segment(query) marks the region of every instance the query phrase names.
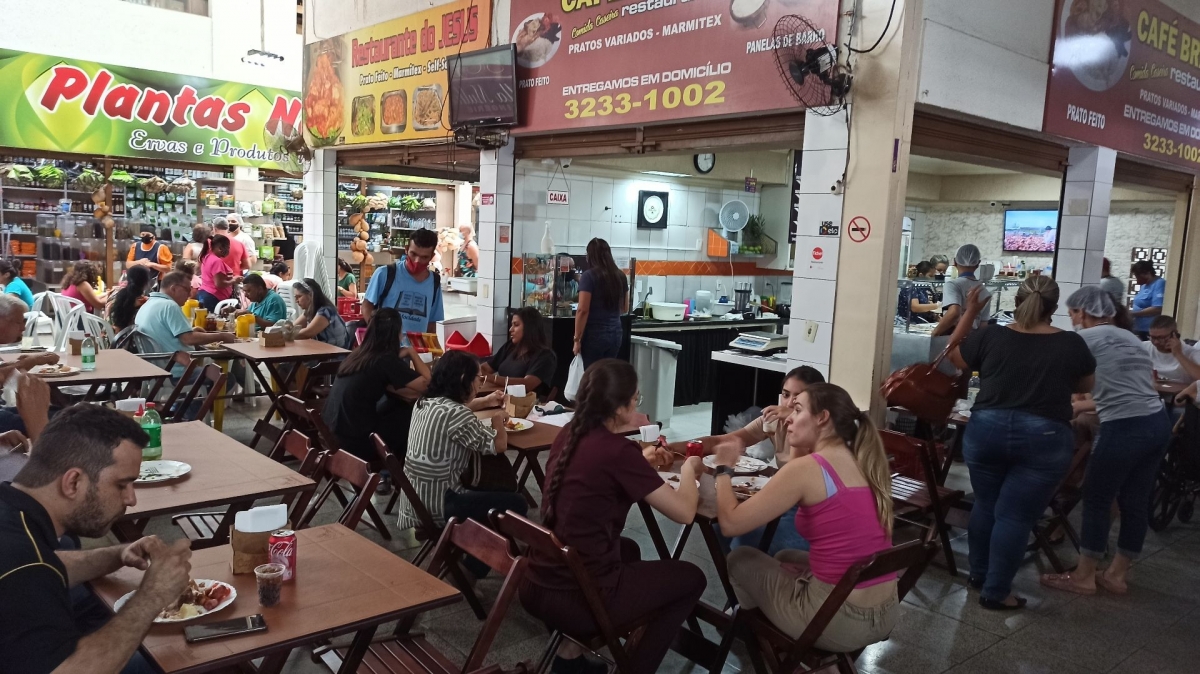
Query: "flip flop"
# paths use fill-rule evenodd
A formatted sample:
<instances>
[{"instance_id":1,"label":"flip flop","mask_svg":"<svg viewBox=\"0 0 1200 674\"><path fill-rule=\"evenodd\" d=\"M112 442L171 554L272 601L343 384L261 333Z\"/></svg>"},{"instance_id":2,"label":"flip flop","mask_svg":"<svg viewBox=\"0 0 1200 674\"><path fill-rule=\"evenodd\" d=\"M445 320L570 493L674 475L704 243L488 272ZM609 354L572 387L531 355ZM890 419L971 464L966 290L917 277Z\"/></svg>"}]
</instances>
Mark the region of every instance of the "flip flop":
<instances>
[{"instance_id":1,"label":"flip flop","mask_svg":"<svg viewBox=\"0 0 1200 674\"><path fill-rule=\"evenodd\" d=\"M1098 572L1095 577L1096 584L1108 592L1113 594L1122 595L1128 593L1128 587L1127 583L1118 583L1110 579L1102 572Z\"/></svg>"},{"instance_id":2,"label":"flip flop","mask_svg":"<svg viewBox=\"0 0 1200 674\"><path fill-rule=\"evenodd\" d=\"M1083 595L1093 595L1097 592L1095 588L1086 588L1078 586L1072 582L1072 577L1070 573L1062 574L1042 574L1040 581L1042 585L1056 589Z\"/></svg>"}]
</instances>

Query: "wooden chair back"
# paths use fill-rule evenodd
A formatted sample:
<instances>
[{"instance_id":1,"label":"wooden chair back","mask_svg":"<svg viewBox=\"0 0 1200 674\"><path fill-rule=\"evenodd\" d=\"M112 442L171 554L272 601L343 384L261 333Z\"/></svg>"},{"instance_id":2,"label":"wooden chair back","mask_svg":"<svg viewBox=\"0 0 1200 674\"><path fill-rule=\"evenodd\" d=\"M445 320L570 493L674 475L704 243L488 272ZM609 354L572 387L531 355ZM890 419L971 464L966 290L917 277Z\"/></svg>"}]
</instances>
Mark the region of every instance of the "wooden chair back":
<instances>
[{"instance_id":1,"label":"wooden chair back","mask_svg":"<svg viewBox=\"0 0 1200 674\"><path fill-rule=\"evenodd\" d=\"M379 473L370 472L368 464L361 459L341 450L331 452L326 452L327 456L321 463L317 480L319 493L299 522L297 528L307 527L315 515L335 491L341 489L339 482L345 482L351 485L354 490L352 497L348 499L337 522L351 529L356 528L361 521L363 513L368 507L380 479Z\"/></svg>"},{"instance_id":2,"label":"wooden chair back","mask_svg":"<svg viewBox=\"0 0 1200 674\"><path fill-rule=\"evenodd\" d=\"M177 351L170 355L167 361L162 367L168 371L172 369L174 365L181 365L184 369L183 374L174 386L166 399L161 402L161 410L170 410L183 391L199 363L187 351ZM147 396L147 400L154 401L158 404L158 396L167 378L160 378L154 384Z\"/></svg>"},{"instance_id":3,"label":"wooden chair back","mask_svg":"<svg viewBox=\"0 0 1200 674\"><path fill-rule=\"evenodd\" d=\"M415 532L417 539L425 541L411 563L419 567L433 549L434 542L443 536L443 527L438 526L430 511L423 502L415 487L404 473L404 462L402 457L391 452L387 444L378 434L372 433L371 438L380 462L388 471L393 485L409 502L418 522Z\"/></svg>"},{"instance_id":4,"label":"wooden chair back","mask_svg":"<svg viewBox=\"0 0 1200 674\"><path fill-rule=\"evenodd\" d=\"M285 430L296 429L302 429L311 434L322 449L332 452L340 448L340 443L325 423L321 415L309 404L295 396L285 394L279 397L279 406L285 422Z\"/></svg>"},{"instance_id":5,"label":"wooden chair back","mask_svg":"<svg viewBox=\"0 0 1200 674\"><path fill-rule=\"evenodd\" d=\"M207 391L196 414L195 419L203 420L211 410L217 400L225 391L225 386L228 374L221 371L220 367L215 364L210 363L201 370L199 374L175 404L170 422L179 422L189 420L188 410L203 388L207 386ZM179 380L182 387L187 379Z\"/></svg>"},{"instance_id":6,"label":"wooden chair back","mask_svg":"<svg viewBox=\"0 0 1200 674\"><path fill-rule=\"evenodd\" d=\"M496 599L486 616L483 626L460 671L465 674L481 668L509 608L517 593L519 585L527 565L527 559L513 554L505 537L473 520L460 521L453 517L446 525L434 551L429 570L431 574L439 577L462 561L465 555L469 555L485 564L504 579Z\"/></svg>"},{"instance_id":7,"label":"wooden chair back","mask_svg":"<svg viewBox=\"0 0 1200 674\"><path fill-rule=\"evenodd\" d=\"M501 513L493 512L491 518L496 530L532 551L543 559L557 560L570 570L582 592L605 645L609 650L619 672L632 672L629 656L609 615L593 580L575 549L565 545L548 529L517 514L510 512ZM578 638L585 635L571 635Z\"/></svg>"},{"instance_id":8,"label":"wooden chair back","mask_svg":"<svg viewBox=\"0 0 1200 674\"><path fill-rule=\"evenodd\" d=\"M934 488L937 486L937 471L933 461L932 450L928 441L917 438L894 431L886 430L879 431L886 455L898 458L907 458L909 462L899 461L895 462L898 467L915 464L920 468L916 471L899 470L900 474L909 478L922 481ZM931 499L936 498L931 492Z\"/></svg>"},{"instance_id":9,"label":"wooden chair back","mask_svg":"<svg viewBox=\"0 0 1200 674\"><path fill-rule=\"evenodd\" d=\"M280 442L285 453L299 461L298 473L304 477L313 478L319 471L323 462L328 455L324 452L320 452L313 449L308 437L296 430L290 430L283 435ZM298 522L305 513L312 497L313 491L305 491L284 498L283 502L287 507L293 522Z\"/></svg>"},{"instance_id":10,"label":"wooden chair back","mask_svg":"<svg viewBox=\"0 0 1200 674\"><path fill-rule=\"evenodd\" d=\"M313 407L316 399L327 395L327 391L322 390L333 381L342 363L339 359L332 361L323 361L314 367L303 369L304 379L299 385L296 396Z\"/></svg>"}]
</instances>

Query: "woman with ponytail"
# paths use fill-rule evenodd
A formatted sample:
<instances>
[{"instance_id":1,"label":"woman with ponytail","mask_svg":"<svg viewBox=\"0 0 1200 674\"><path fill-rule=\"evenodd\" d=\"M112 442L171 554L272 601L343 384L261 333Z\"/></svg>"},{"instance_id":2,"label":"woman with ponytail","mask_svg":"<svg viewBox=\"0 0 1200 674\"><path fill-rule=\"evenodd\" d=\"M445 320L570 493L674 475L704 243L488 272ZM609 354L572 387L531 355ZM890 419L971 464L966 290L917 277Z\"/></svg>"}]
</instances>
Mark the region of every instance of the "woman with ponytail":
<instances>
[{"instance_id":1,"label":"woman with ponytail","mask_svg":"<svg viewBox=\"0 0 1200 674\"><path fill-rule=\"evenodd\" d=\"M640 397L636 373L628 362L604 358L587 369L582 379L574 416L554 443L548 461L542 501L543 524L554 532L561 542L576 549L598 590L615 625L628 624L651 612L659 613L630 654L634 673L656 672L681 624L691 612L707 585L704 573L692 563L675 560L641 561L639 547L632 540L619 537L633 504L642 500L677 523L692 523L699 499L696 478L702 467L699 457L689 458L682 467L678 490L667 484L647 462L638 444L614 431L632 425ZM567 566L531 553L531 566L520 588L521 600L526 610L554 630L580 635L598 633L583 594ZM589 662L571 641L560 650L550 671L561 674L607 671L605 666Z\"/></svg>"},{"instance_id":2,"label":"woman with ponytail","mask_svg":"<svg viewBox=\"0 0 1200 674\"><path fill-rule=\"evenodd\" d=\"M811 384L795 400L786 438L793 457L757 495L739 504L731 484L732 465L738 460L735 446L718 446L716 480L718 518L723 534L737 535L768 523L798 504L795 528L811 545L810 551L783 550L773 558L756 548L743 545L728 556L730 578L741 607L760 609L776 627L795 638L804 631L849 566L891 547L893 511L888 460L875 424L856 406L846 390L831 384ZM852 652L887 638L899 615L895 573L858 584L815 645L831 652Z\"/></svg>"},{"instance_id":3,"label":"woman with ponytail","mask_svg":"<svg viewBox=\"0 0 1200 674\"><path fill-rule=\"evenodd\" d=\"M968 465L975 498L968 530L970 571L969 584L980 591L979 604L990 610L1015 610L1024 607L1026 600L1011 593L1012 581L1025 554L1030 534L1068 470L1074 450L1072 394L1090 392L1097 364L1082 336L1053 327L1050 321L1059 303L1059 286L1049 276L1030 276L1021 285L1016 296L1015 322L1007 326L989 325L967 336L969 321L961 321L950 342L962 344L950 352L950 359L959 369L979 373L981 385L963 441L963 454ZM983 307L977 289L968 296L966 312L971 317Z\"/></svg>"}]
</instances>

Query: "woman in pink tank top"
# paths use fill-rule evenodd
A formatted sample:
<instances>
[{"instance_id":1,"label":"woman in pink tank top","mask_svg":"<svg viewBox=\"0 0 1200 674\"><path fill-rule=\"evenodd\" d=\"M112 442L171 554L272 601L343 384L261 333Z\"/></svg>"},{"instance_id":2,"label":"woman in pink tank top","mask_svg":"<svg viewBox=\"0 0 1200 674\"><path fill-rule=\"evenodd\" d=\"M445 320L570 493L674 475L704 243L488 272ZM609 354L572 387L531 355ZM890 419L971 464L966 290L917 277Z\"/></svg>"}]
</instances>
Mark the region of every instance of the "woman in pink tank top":
<instances>
[{"instance_id":1,"label":"woman in pink tank top","mask_svg":"<svg viewBox=\"0 0 1200 674\"><path fill-rule=\"evenodd\" d=\"M768 523L798 504L795 529L811 544L811 551L783 550L773 558L753 547L736 548L728 557L729 574L741 607L760 609L774 625L793 637L799 637L850 566L891 547L892 508L889 466L878 431L867 415L860 412L847 392L833 384L812 384L796 398L786 439L794 457L753 497L739 504L726 471L718 469L716 482L719 523L723 534L735 536ZM859 583L815 644L822 649L834 652L852 652L887 638L899 615L895 573ZM718 447L717 466L732 466L738 458L736 448Z\"/></svg>"}]
</instances>

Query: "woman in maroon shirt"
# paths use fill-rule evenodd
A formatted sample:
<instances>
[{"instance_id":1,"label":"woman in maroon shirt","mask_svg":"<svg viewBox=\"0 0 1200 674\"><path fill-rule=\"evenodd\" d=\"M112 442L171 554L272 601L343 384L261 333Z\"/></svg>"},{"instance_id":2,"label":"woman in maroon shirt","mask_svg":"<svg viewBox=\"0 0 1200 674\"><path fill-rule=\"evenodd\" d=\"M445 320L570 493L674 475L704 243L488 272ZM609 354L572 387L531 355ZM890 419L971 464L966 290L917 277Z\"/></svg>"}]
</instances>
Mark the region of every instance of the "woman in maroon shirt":
<instances>
[{"instance_id":1,"label":"woman in maroon shirt","mask_svg":"<svg viewBox=\"0 0 1200 674\"><path fill-rule=\"evenodd\" d=\"M606 358L590 366L582 377L575 414L551 448L543 497L543 522L563 543L576 549L599 591L614 625L628 624L649 613L659 611L659 618L649 625L630 656L634 673L655 673L679 628L705 590L706 576L695 564L674 560L642 561L636 542L619 536L633 504L642 500L677 523L692 523L698 503L696 478L702 467L698 457L688 459L681 471L678 490L666 483L648 463L637 443L614 432L633 423L640 396L635 371L628 362ZM539 559L535 554L519 593L526 609L552 629L579 636L599 634L581 590L568 569L556 560ZM606 670L583 659L581 650L569 641L570 648L561 648L551 671L560 674Z\"/></svg>"}]
</instances>

